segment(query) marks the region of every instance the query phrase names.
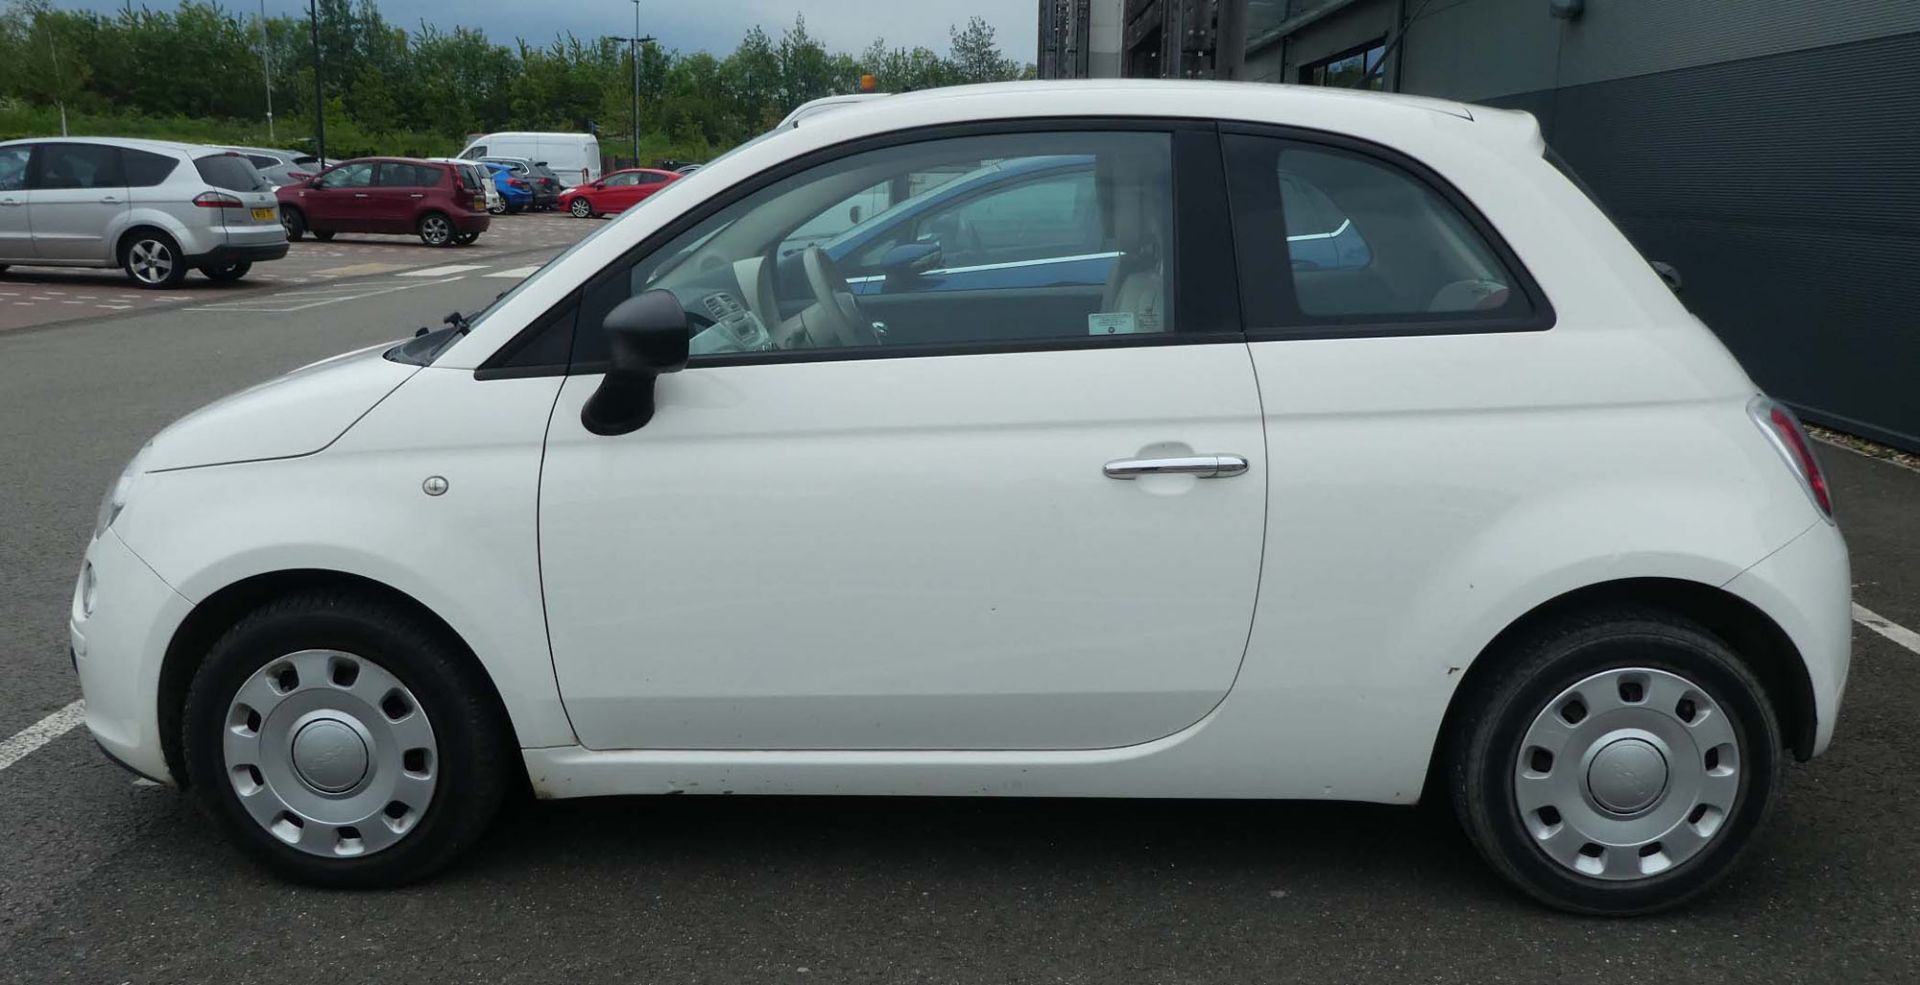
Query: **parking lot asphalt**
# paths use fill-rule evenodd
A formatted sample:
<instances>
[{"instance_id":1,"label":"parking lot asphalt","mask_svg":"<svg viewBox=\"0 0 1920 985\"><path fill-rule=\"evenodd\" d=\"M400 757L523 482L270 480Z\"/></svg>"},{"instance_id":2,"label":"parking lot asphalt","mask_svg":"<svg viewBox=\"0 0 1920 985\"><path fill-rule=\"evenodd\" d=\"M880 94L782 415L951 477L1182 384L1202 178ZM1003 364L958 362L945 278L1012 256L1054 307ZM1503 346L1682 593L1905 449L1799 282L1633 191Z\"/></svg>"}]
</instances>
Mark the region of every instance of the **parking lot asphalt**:
<instances>
[{"instance_id":1,"label":"parking lot asphalt","mask_svg":"<svg viewBox=\"0 0 1920 985\"><path fill-rule=\"evenodd\" d=\"M1783 802L1741 869L1715 893L1679 912L1624 922L1567 917L1541 909L1502 886L1438 812L1334 804L942 799L638 798L514 805L470 859L430 883L390 893L333 893L281 884L239 858L188 799L130 778L72 729L0 771L0 981L45 982L1032 982L1815 983L1920 981L1920 784L1914 784L1920 655L1857 624L1852 682L1831 754L1789 769ZM0 335L0 740L20 732L79 697L64 651L66 605L99 495L130 454L159 426L215 396L333 352L396 337L451 310L476 308L545 256L535 250L479 264L451 251L432 251L432 266L474 266L417 278L389 270L250 294L244 306L202 302ZM1858 603L1909 628L1920 623L1920 473L1823 445L1852 553Z\"/></svg>"},{"instance_id":2,"label":"parking lot asphalt","mask_svg":"<svg viewBox=\"0 0 1920 985\"><path fill-rule=\"evenodd\" d=\"M470 246L434 248L409 235L341 234L325 244L310 237L291 245L287 258L256 264L246 278L233 282L215 282L193 272L173 290L147 290L135 286L122 270L12 266L0 275L0 332L61 322L216 303L230 303L295 287L439 266L481 264L527 252L555 252L601 224L599 220L581 220L559 212L495 216L489 229Z\"/></svg>"}]
</instances>

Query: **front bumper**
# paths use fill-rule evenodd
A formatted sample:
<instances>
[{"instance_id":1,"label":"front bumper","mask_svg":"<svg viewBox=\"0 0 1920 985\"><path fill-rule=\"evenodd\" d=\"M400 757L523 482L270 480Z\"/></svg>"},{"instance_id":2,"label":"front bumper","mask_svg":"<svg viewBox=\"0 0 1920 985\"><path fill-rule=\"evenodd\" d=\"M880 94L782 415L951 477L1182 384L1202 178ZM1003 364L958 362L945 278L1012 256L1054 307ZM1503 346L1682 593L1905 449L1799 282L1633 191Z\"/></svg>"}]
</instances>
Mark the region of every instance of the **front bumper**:
<instances>
[{"instance_id":1,"label":"front bumper","mask_svg":"<svg viewBox=\"0 0 1920 985\"><path fill-rule=\"evenodd\" d=\"M1822 521L1723 586L1768 614L1789 637L1804 663L1811 687L1815 720L1811 736L1787 736L1802 759L1823 754L1830 744L1849 674L1852 636L1850 563L1844 540L1834 524Z\"/></svg>"},{"instance_id":2,"label":"front bumper","mask_svg":"<svg viewBox=\"0 0 1920 985\"><path fill-rule=\"evenodd\" d=\"M85 699L85 722L94 739L110 757L138 773L164 783L174 783L163 754L157 716L160 668L169 640L193 606L165 583L110 528L88 547L81 583L76 589L70 613L70 647ZM87 570L93 577L93 606L89 613L83 599Z\"/></svg>"}]
</instances>

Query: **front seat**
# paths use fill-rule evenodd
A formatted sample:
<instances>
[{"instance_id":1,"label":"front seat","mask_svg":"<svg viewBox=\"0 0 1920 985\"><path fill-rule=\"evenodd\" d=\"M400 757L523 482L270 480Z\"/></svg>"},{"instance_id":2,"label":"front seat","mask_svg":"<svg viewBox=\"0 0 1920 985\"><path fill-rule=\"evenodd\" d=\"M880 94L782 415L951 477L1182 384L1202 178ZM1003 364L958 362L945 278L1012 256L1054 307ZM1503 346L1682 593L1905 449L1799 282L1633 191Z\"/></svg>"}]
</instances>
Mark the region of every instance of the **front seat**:
<instances>
[{"instance_id":1,"label":"front seat","mask_svg":"<svg viewBox=\"0 0 1920 985\"><path fill-rule=\"evenodd\" d=\"M1119 252L1104 289L1099 311L1104 314L1132 313L1134 333L1168 331L1169 313L1165 311L1164 232L1165 195L1154 194L1154 186L1134 175L1116 175L1112 198L1111 227L1114 246Z\"/></svg>"}]
</instances>

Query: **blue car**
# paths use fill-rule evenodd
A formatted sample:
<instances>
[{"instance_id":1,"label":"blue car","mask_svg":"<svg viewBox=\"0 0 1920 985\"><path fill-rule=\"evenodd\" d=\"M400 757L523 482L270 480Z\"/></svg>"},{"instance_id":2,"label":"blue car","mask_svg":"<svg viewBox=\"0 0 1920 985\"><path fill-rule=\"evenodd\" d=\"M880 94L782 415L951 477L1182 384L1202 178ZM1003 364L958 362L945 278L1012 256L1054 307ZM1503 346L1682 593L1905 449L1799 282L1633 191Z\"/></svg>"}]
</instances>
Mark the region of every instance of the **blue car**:
<instances>
[{"instance_id":1,"label":"blue car","mask_svg":"<svg viewBox=\"0 0 1920 985\"><path fill-rule=\"evenodd\" d=\"M519 213L530 207L534 200L534 190L526 179L515 175L512 168L505 164L483 161L490 173L502 200L502 206L494 214Z\"/></svg>"},{"instance_id":2,"label":"blue car","mask_svg":"<svg viewBox=\"0 0 1920 985\"><path fill-rule=\"evenodd\" d=\"M1088 231L1102 228L1084 215L1099 208L1093 157L1084 155L1050 155L1001 161L957 176L919 175L930 187L889 206L887 190L868 190L790 234L780 248L782 268L791 266L805 247L820 245L859 297L894 292L952 291L1105 286L1120 252ZM1371 251L1353 223L1319 190L1287 173L1280 176L1292 264L1297 270L1355 271L1371 264ZM1035 229L1057 230L1057 239L1035 238ZM887 274L910 266L915 272L909 277Z\"/></svg>"}]
</instances>

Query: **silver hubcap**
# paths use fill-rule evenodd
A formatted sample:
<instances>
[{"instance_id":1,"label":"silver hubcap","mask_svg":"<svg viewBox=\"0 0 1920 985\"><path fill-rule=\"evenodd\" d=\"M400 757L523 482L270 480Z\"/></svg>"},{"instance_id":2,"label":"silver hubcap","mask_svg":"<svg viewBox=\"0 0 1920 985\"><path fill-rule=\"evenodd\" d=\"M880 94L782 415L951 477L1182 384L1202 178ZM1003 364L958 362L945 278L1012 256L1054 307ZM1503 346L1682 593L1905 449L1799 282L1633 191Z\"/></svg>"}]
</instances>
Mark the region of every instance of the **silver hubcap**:
<instances>
[{"instance_id":1,"label":"silver hubcap","mask_svg":"<svg viewBox=\"0 0 1920 985\"><path fill-rule=\"evenodd\" d=\"M573 203L571 207L572 212L577 216L584 217L588 215L591 208L588 202L582 199L576 199Z\"/></svg>"},{"instance_id":2,"label":"silver hubcap","mask_svg":"<svg viewBox=\"0 0 1920 985\"><path fill-rule=\"evenodd\" d=\"M145 240L134 243L129 252L129 268L135 277L146 283L161 283L171 275L175 262L170 247L158 241Z\"/></svg>"},{"instance_id":3,"label":"silver hubcap","mask_svg":"<svg viewBox=\"0 0 1920 985\"><path fill-rule=\"evenodd\" d=\"M451 236L451 228L447 221L436 216L427 218L423 224L423 229L428 240L435 243L445 242Z\"/></svg>"},{"instance_id":4,"label":"silver hubcap","mask_svg":"<svg viewBox=\"0 0 1920 985\"><path fill-rule=\"evenodd\" d=\"M306 650L271 661L241 685L230 703L223 749L228 778L243 807L256 823L292 848L323 857L356 857L392 846L419 822L432 800L438 777L438 750L431 724L413 694L393 674L367 659L337 650Z\"/></svg>"},{"instance_id":5,"label":"silver hubcap","mask_svg":"<svg viewBox=\"0 0 1920 985\"><path fill-rule=\"evenodd\" d=\"M1526 732L1514 772L1514 792L1522 821L1540 849L1558 864L1588 877L1624 882L1654 876L1697 855L1722 827L1739 792L1742 774L1738 737L1730 717L1703 689L1676 674L1649 668L1623 668L1596 674L1566 689L1541 711Z\"/></svg>"}]
</instances>

